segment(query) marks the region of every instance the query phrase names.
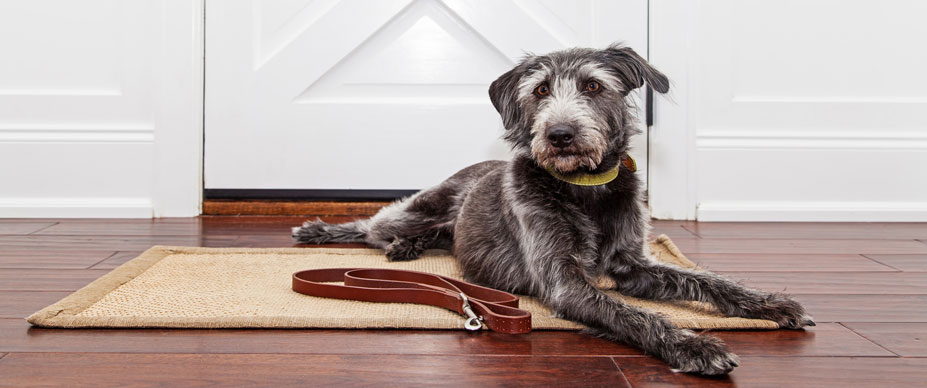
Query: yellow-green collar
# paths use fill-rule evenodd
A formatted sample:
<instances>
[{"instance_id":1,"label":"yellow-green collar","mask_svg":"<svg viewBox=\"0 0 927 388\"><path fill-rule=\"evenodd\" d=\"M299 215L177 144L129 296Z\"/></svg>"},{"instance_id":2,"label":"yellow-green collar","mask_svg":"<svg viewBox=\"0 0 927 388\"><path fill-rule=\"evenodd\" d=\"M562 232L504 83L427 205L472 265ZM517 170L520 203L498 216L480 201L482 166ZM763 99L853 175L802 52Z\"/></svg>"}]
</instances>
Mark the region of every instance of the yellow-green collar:
<instances>
[{"instance_id":1,"label":"yellow-green collar","mask_svg":"<svg viewBox=\"0 0 927 388\"><path fill-rule=\"evenodd\" d=\"M597 186L609 183L616 179L619 174L620 167L623 165L631 172L636 172L637 168L636 163L630 155L627 155L621 162L611 169L597 174L579 173L564 174L547 167L547 170L551 175L560 180L571 184L583 186Z\"/></svg>"}]
</instances>

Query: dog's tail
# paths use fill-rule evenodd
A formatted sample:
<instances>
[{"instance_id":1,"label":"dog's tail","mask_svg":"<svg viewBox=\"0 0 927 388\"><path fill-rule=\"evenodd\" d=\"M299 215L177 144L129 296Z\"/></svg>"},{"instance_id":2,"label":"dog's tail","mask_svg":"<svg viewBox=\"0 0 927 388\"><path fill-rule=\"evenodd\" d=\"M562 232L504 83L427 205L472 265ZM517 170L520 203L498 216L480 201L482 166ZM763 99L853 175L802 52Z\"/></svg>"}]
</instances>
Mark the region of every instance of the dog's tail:
<instances>
[{"instance_id":1,"label":"dog's tail","mask_svg":"<svg viewBox=\"0 0 927 388\"><path fill-rule=\"evenodd\" d=\"M305 222L301 227L296 227L292 228L292 236L298 243L309 244L340 243L364 243L367 229L366 220L361 220L339 224L329 224L319 219Z\"/></svg>"}]
</instances>

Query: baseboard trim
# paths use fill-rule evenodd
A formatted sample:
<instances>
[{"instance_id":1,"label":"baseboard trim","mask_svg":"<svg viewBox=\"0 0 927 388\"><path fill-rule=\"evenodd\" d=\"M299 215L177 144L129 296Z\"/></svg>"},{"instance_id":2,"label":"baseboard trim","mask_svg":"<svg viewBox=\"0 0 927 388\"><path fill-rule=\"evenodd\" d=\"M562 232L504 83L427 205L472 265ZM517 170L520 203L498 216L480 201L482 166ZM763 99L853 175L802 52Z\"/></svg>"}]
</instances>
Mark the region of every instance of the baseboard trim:
<instances>
[{"instance_id":1,"label":"baseboard trim","mask_svg":"<svg viewBox=\"0 0 927 388\"><path fill-rule=\"evenodd\" d=\"M923 150L927 149L927 135L917 133L895 132L871 134L867 133L832 133L827 131L811 130L799 132L785 129L781 130L744 133L735 131L708 129L701 129L696 139L696 146L698 150L755 149L826 149L849 150Z\"/></svg>"},{"instance_id":2,"label":"baseboard trim","mask_svg":"<svg viewBox=\"0 0 927 388\"><path fill-rule=\"evenodd\" d=\"M151 199L147 198L43 198L39 199L31 198L0 198L0 218L153 218L153 208Z\"/></svg>"},{"instance_id":3,"label":"baseboard trim","mask_svg":"<svg viewBox=\"0 0 927 388\"><path fill-rule=\"evenodd\" d=\"M699 203L697 210L697 221L769 222L923 222L927 221L927 202L813 202L759 201L711 201Z\"/></svg>"},{"instance_id":4,"label":"baseboard trim","mask_svg":"<svg viewBox=\"0 0 927 388\"><path fill-rule=\"evenodd\" d=\"M206 200L203 204L203 215L280 215L285 216L290 215L297 216L345 216L368 217L374 215L383 207L391 203L384 201L347 202L325 201L291 201L257 200L244 201L232 200Z\"/></svg>"}]
</instances>

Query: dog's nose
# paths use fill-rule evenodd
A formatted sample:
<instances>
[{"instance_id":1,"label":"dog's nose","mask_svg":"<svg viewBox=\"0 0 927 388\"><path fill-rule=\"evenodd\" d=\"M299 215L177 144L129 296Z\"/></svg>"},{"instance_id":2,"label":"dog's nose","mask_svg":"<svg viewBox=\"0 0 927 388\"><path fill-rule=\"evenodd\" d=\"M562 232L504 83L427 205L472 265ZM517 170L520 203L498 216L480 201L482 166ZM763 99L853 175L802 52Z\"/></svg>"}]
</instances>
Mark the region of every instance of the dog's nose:
<instances>
[{"instance_id":1,"label":"dog's nose","mask_svg":"<svg viewBox=\"0 0 927 388\"><path fill-rule=\"evenodd\" d=\"M565 125L554 125L547 130L547 138L554 147L560 148L564 148L568 146L572 143L575 134L572 127Z\"/></svg>"}]
</instances>

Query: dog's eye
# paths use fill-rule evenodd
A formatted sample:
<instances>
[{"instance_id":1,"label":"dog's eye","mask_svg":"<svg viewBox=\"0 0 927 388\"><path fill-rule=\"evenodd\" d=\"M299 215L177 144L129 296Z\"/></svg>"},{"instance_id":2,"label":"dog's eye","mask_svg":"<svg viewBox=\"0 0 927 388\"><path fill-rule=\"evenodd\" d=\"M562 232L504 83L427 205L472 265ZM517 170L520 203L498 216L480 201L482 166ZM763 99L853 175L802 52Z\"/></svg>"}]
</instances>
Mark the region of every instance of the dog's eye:
<instances>
[{"instance_id":1,"label":"dog's eye","mask_svg":"<svg viewBox=\"0 0 927 388\"><path fill-rule=\"evenodd\" d=\"M548 85L545 83L540 85L536 88L535 93L539 96L543 97L549 95L549 89Z\"/></svg>"},{"instance_id":2,"label":"dog's eye","mask_svg":"<svg viewBox=\"0 0 927 388\"><path fill-rule=\"evenodd\" d=\"M599 90L600 89L600 85L597 81L593 80L589 80L591 81L588 81L584 89L588 92L595 92Z\"/></svg>"}]
</instances>

